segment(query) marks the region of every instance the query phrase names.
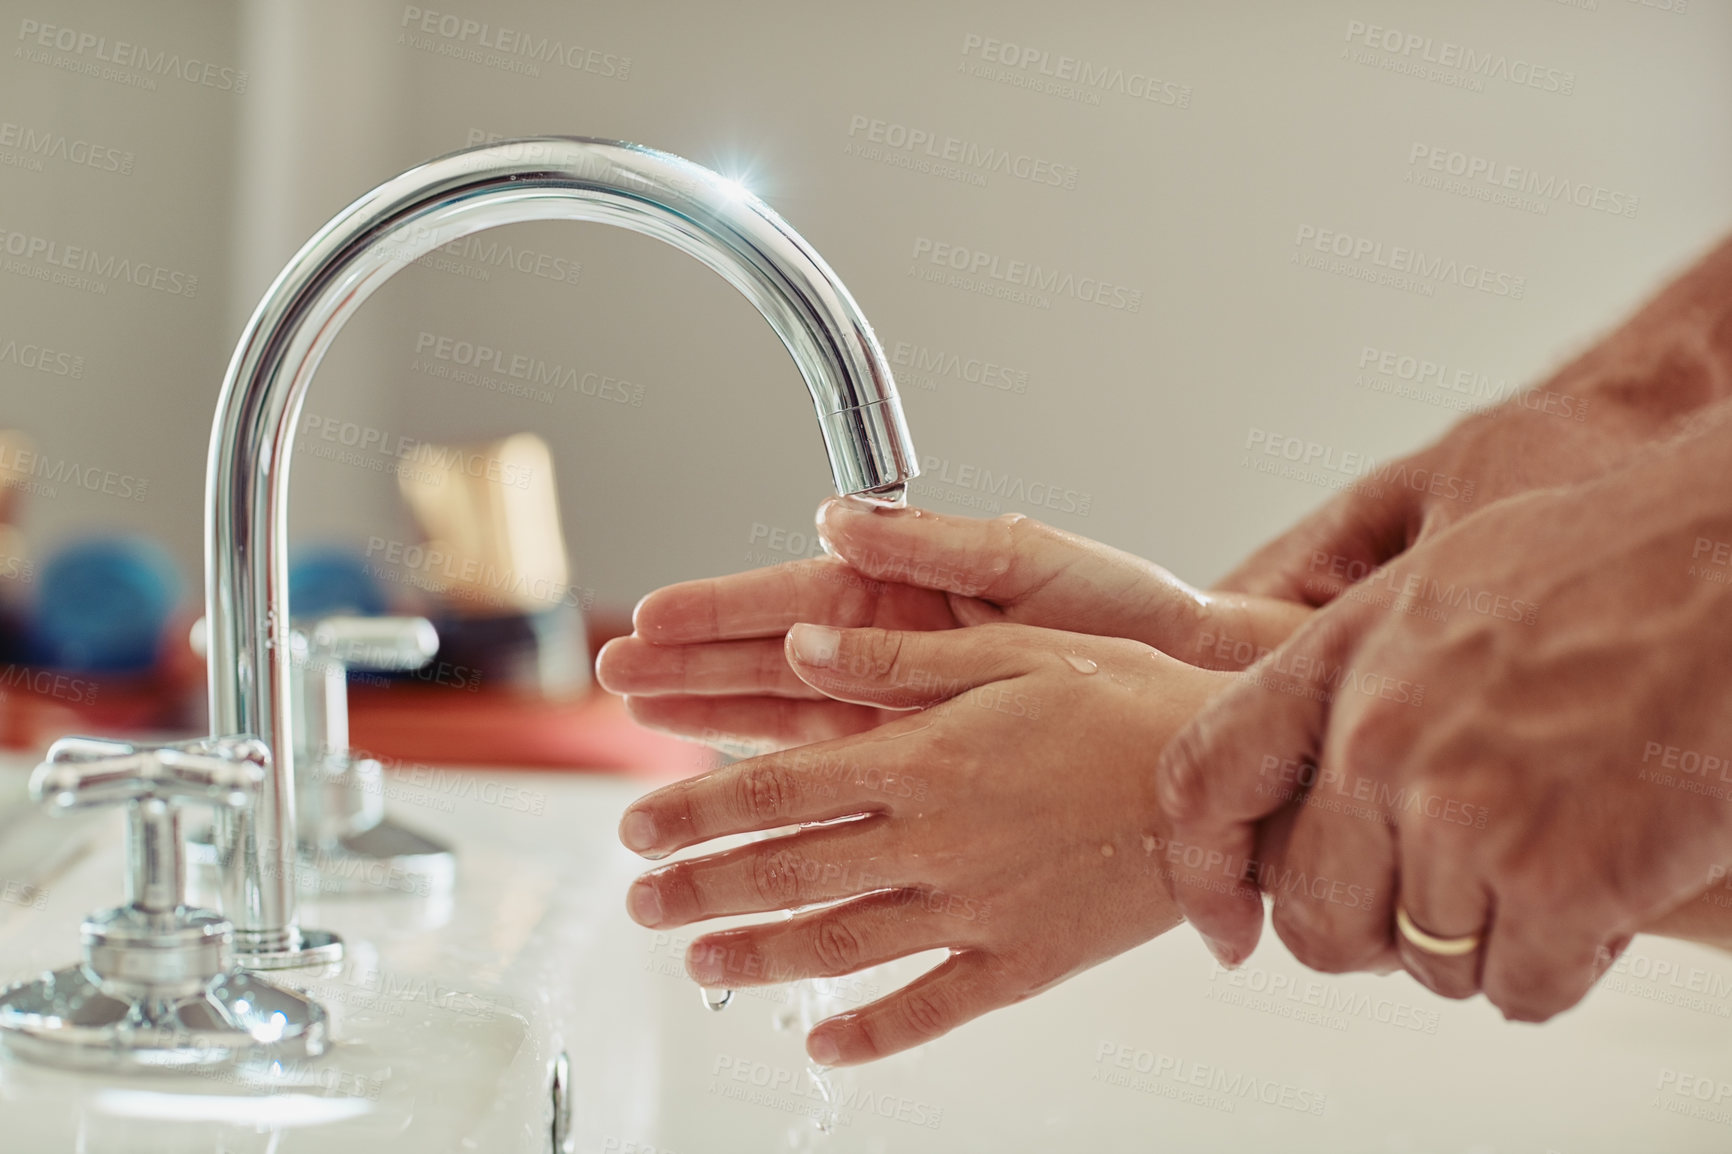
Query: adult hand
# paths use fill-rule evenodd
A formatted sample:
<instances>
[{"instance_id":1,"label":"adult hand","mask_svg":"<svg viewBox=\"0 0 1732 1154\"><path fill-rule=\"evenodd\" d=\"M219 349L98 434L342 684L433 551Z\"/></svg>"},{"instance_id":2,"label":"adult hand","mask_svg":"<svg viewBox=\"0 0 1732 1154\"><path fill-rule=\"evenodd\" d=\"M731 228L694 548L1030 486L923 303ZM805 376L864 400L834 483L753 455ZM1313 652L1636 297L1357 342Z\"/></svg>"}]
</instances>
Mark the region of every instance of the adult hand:
<instances>
[{"instance_id":1,"label":"adult hand","mask_svg":"<svg viewBox=\"0 0 1732 1154\"><path fill-rule=\"evenodd\" d=\"M937 633L797 626L788 635L788 660L805 685L836 698L900 710L923 707L858 736L739 762L640 798L622 818L624 844L652 858L723 836L800 825L795 833L664 866L634 883L627 908L643 925L666 929L710 918L836 903L776 922L705 935L690 946L688 970L703 985L727 987L839 975L918 952L946 947L949 959L885 998L818 1024L807 1042L812 1058L827 1065L861 1063L920 1044L994 1008L1011 1004L1171 928L1179 919L1165 883L1153 791L1153 760L1168 737L1231 675L1199 670L1135 642L1001 624Z\"/></svg>"},{"instance_id":2,"label":"adult hand","mask_svg":"<svg viewBox=\"0 0 1732 1154\"><path fill-rule=\"evenodd\" d=\"M840 737L872 728L896 716L878 705L836 702L797 677L783 656L783 638L795 622L926 632L997 621L1137 640L1197 665L1236 669L1283 638L1305 613L1290 603L1239 594L1205 594L1148 561L1016 514L988 520L943 515L920 509L889 510L846 498L822 504L817 523L836 557L791 562L737 575L673 585L648 595L635 611L633 636L609 642L598 658L597 678L607 690L626 695L628 709L642 724L727 745L744 742L763 750Z\"/></svg>"},{"instance_id":3,"label":"adult hand","mask_svg":"<svg viewBox=\"0 0 1732 1154\"><path fill-rule=\"evenodd\" d=\"M1217 587L1320 606L1405 549L1503 497L1594 478L1627 460L1632 452L1677 428L1681 421L1732 391L1732 242L1728 239L1613 333L1539 386L1458 424L1434 445L1379 469L1253 554ZM1364 371L1377 371L1382 355L1363 363ZM1390 373L1421 373L1395 362ZM1421 388L1447 388L1441 379Z\"/></svg>"},{"instance_id":4,"label":"adult hand","mask_svg":"<svg viewBox=\"0 0 1732 1154\"><path fill-rule=\"evenodd\" d=\"M1287 868L1382 895L1371 908L1350 908L1301 889L1275 896L1271 923L1303 963L1331 971L1380 966L1395 957L1436 992L1461 998L1481 989L1509 1018L1540 1021L1576 1003L1631 932L1701 889L1732 855L1732 717L1725 708L1732 679L1732 502L1725 497L1732 419L1721 405L1711 426L1590 483L1507 499L1422 542L1325 609L1202 711L1162 754L1158 796L1178 838L1231 862L1252 855L1257 819L1293 804ZM1244 958L1258 939L1263 907L1249 887L1207 888L1181 863L1175 889L1179 904L1228 965ZM1480 935L1480 948L1457 958L1421 951L1392 930L1397 902L1423 932L1447 938Z\"/></svg>"}]
</instances>

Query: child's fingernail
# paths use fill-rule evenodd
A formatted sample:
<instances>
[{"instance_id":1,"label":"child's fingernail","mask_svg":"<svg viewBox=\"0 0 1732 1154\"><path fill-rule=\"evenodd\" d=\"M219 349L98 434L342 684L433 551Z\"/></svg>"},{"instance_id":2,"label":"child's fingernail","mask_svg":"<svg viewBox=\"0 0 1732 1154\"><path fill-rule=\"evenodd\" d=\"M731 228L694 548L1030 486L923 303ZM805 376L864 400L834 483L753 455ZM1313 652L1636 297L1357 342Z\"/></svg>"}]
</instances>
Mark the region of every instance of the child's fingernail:
<instances>
[{"instance_id":1,"label":"child's fingernail","mask_svg":"<svg viewBox=\"0 0 1732 1154\"><path fill-rule=\"evenodd\" d=\"M659 924L663 916L663 908L653 883L640 879L631 886L628 895L628 910L633 919L642 925L651 926Z\"/></svg>"},{"instance_id":2,"label":"child's fingernail","mask_svg":"<svg viewBox=\"0 0 1732 1154\"><path fill-rule=\"evenodd\" d=\"M719 948L709 947L694 943L688 952L687 959L687 971L698 984L709 987L717 987L723 984L725 977L722 961L722 952Z\"/></svg>"},{"instance_id":3,"label":"child's fingernail","mask_svg":"<svg viewBox=\"0 0 1732 1154\"><path fill-rule=\"evenodd\" d=\"M1238 968L1242 961L1237 952L1226 944L1205 934L1200 934L1205 944L1220 965L1229 970L1234 970Z\"/></svg>"},{"instance_id":4,"label":"child's fingernail","mask_svg":"<svg viewBox=\"0 0 1732 1154\"><path fill-rule=\"evenodd\" d=\"M813 1035L808 1039L807 1048L808 1055L818 1064L824 1066L833 1066L839 1058L839 1051L835 1043L826 1036L822 1035Z\"/></svg>"},{"instance_id":5,"label":"child's fingernail","mask_svg":"<svg viewBox=\"0 0 1732 1154\"><path fill-rule=\"evenodd\" d=\"M826 626L806 624L796 624L790 629L789 638L796 659L805 665L822 668L832 665L839 647L840 635L838 630Z\"/></svg>"},{"instance_id":6,"label":"child's fingernail","mask_svg":"<svg viewBox=\"0 0 1732 1154\"><path fill-rule=\"evenodd\" d=\"M651 856L657 841L657 832L653 817L647 811L635 810L626 814L621 822L619 834L623 844L633 851L645 856Z\"/></svg>"}]
</instances>

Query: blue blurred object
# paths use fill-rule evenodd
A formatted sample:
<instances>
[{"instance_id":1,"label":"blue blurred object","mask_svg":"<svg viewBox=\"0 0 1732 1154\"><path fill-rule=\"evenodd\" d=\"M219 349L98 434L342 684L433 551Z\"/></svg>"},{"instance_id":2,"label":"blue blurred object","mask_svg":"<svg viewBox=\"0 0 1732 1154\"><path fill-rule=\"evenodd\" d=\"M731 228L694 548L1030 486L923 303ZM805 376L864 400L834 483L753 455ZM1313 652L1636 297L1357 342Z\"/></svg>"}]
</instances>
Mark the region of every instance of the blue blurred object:
<instances>
[{"instance_id":1,"label":"blue blurred object","mask_svg":"<svg viewBox=\"0 0 1732 1154\"><path fill-rule=\"evenodd\" d=\"M92 672L136 672L154 667L181 594L182 580L169 554L154 543L133 537L92 540L68 546L50 558L41 571L34 615L27 625L29 661L41 667Z\"/></svg>"},{"instance_id":2,"label":"blue blurred object","mask_svg":"<svg viewBox=\"0 0 1732 1154\"><path fill-rule=\"evenodd\" d=\"M306 551L290 563L289 602L294 619L305 620L337 614L376 616L386 613L387 602L376 581L369 573L365 560L351 551L338 547Z\"/></svg>"}]
</instances>

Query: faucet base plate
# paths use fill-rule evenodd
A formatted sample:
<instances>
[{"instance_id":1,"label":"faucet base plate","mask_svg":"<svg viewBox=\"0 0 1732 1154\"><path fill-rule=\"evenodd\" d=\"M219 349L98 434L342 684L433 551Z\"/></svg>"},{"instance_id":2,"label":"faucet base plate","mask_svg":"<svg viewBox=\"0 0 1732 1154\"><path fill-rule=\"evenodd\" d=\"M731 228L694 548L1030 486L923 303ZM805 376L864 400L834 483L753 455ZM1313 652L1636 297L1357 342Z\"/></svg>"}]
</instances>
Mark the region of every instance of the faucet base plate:
<instances>
[{"instance_id":1,"label":"faucet base plate","mask_svg":"<svg viewBox=\"0 0 1732 1154\"><path fill-rule=\"evenodd\" d=\"M359 894L396 893L426 897L450 892L455 883L455 853L451 846L386 817L368 828L347 832L320 845L300 845L302 894Z\"/></svg>"},{"instance_id":2,"label":"faucet base plate","mask_svg":"<svg viewBox=\"0 0 1732 1154\"><path fill-rule=\"evenodd\" d=\"M248 942L248 934L238 930L234 934L233 954L236 965L245 970L278 970L332 964L342 961L344 949L342 939L332 932L315 929L291 929L293 936L286 944L280 939L270 944Z\"/></svg>"},{"instance_id":3,"label":"faucet base plate","mask_svg":"<svg viewBox=\"0 0 1732 1154\"><path fill-rule=\"evenodd\" d=\"M171 1072L210 1067L247 1059L316 1058L328 1045L328 1020L322 1007L304 997L248 974L229 972L184 992L139 995L125 987L105 982L86 965L74 965L0 990L0 1046L23 1059L64 1068Z\"/></svg>"}]
</instances>

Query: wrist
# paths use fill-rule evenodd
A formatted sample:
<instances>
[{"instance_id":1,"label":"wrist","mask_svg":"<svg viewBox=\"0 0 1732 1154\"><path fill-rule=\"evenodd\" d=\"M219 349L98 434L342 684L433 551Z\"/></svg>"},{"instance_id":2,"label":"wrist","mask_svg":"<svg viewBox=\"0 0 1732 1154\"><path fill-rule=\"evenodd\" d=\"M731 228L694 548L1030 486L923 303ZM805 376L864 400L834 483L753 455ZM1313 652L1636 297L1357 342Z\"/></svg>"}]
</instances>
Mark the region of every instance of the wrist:
<instances>
[{"instance_id":1,"label":"wrist","mask_svg":"<svg viewBox=\"0 0 1732 1154\"><path fill-rule=\"evenodd\" d=\"M1587 420L1622 425L1625 430L1647 438L1667 434L1682 419L1732 395L1732 343L1725 335L1732 330L1732 240L1730 236L1666 287L1609 336L1541 386L1584 399L1590 408Z\"/></svg>"}]
</instances>

